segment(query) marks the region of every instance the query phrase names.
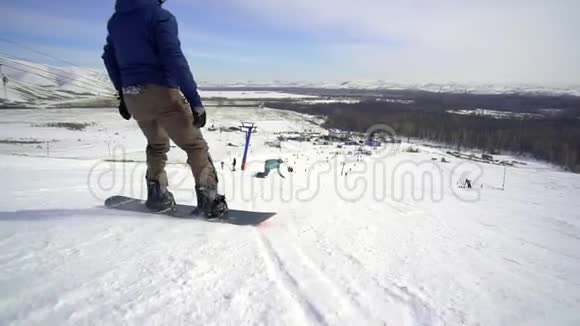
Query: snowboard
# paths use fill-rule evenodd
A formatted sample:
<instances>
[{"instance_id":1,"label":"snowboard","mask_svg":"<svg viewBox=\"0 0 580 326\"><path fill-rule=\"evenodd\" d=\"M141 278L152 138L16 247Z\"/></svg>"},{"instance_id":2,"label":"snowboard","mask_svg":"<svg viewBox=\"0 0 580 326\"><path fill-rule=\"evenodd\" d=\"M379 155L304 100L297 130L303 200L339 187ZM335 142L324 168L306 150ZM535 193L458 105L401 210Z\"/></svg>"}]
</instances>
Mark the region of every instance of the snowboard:
<instances>
[{"instance_id":1,"label":"snowboard","mask_svg":"<svg viewBox=\"0 0 580 326\"><path fill-rule=\"evenodd\" d=\"M145 207L145 202L139 199L123 196L112 196L105 200L105 207L118 210L152 214L161 215L178 218L188 219L192 219L214 223L222 223L243 226L257 226L276 215L276 213L268 212L258 212L230 209L226 219L212 220L204 218L206 217L192 215L191 213L195 208L195 206L176 204L173 209L161 212L154 212Z\"/></svg>"}]
</instances>

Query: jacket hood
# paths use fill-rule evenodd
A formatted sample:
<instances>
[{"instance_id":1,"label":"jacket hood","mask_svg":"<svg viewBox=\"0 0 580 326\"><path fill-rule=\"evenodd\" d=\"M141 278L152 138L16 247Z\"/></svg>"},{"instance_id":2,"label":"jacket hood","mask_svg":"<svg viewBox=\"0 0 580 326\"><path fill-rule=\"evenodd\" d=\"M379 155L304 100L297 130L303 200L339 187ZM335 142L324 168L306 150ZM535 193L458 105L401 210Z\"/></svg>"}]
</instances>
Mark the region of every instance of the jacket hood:
<instances>
[{"instance_id":1,"label":"jacket hood","mask_svg":"<svg viewBox=\"0 0 580 326\"><path fill-rule=\"evenodd\" d=\"M127 12L135 10L143 7L150 6L154 6L154 5L158 6L160 5L159 0L117 0L116 3L115 10L118 12Z\"/></svg>"}]
</instances>

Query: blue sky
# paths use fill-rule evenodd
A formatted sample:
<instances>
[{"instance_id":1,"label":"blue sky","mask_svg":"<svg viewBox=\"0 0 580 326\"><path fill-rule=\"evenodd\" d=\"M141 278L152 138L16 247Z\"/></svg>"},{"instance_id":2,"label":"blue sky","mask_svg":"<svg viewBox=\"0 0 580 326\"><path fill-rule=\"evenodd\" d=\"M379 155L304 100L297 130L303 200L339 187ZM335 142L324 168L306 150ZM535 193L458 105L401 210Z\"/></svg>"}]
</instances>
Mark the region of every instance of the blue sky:
<instances>
[{"instance_id":1,"label":"blue sky","mask_svg":"<svg viewBox=\"0 0 580 326\"><path fill-rule=\"evenodd\" d=\"M412 1L370 0L168 0L164 6L177 15L184 49L197 80L228 82L242 80L267 81L297 81L386 80L404 82L453 82L498 83L580 84L580 24L575 16L580 10L580 2L572 0L516 0L500 1L418 0ZM18 42L18 46L0 40L0 54L40 61L55 61L29 50L39 51L80 66L101 67L100 57L106 32L106 23L114 8L114 0L20 0L0 3L3 19L0 23L0 39Z\"/></svg>"}]
</instances>

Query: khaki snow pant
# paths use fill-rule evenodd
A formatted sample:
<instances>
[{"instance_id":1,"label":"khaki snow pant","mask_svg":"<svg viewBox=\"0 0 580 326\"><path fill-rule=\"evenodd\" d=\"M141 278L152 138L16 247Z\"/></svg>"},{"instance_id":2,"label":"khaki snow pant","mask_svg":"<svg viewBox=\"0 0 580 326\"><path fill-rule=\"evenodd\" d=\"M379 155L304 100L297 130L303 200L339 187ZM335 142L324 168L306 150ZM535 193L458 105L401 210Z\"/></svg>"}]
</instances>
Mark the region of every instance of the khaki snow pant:
<instances>
[{"instance_id":1,"label":"khaki snow pant","mask_svg":"<svg viewBox=\"0 0 580 326\"><path fill-rule=\"evenodd\" d=\"M217 175L208 151L208 146L199 129L193 126L193 115L190 107L178 89L174 89L156 85L146 85L140 94L134 95L124 95L128 110L137 122L147 140L147 179L159 181L162 186L167 186L168 182L165 170L167 155L170 149L170 139L179 147L187 153L189 166L190 166L197 186L213 189L217 189Z\"/></svg>"}]
</instances>

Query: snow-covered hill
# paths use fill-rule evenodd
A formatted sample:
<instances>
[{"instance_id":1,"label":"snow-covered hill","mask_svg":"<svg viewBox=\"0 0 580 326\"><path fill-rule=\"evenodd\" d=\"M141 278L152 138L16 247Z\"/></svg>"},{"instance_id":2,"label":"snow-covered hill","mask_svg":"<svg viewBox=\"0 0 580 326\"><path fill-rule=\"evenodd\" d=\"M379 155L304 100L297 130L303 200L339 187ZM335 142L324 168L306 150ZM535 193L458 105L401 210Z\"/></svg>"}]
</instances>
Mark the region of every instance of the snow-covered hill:
<instances>
[{"instance_id":1,"label":"snow-covered hill","mask_svg":"<svg viewBox=\"0 0 580 326\"><path fill-rule=\"evenodd\" d=\"M143 195L145 141L134 121L124 122L113 109L77 110L5 110L0 117L0 177L3 181L0 199L0 325L464 325L580 325L580 201L580 176L535 162L508 168L472 162L446 155L446 149L406 143L370 151L371 156L356 156L357 147L340 144L318 145L308 142L283 141L280 148L267 146L280 135L301 131L324 132L310 117L291 112L245 108L211 108L209 124L218 129L238 126L241 119L255 121L259 129L252 139L248 172L230 170L231 159L242 157L244 135L239 132L204 131L231 207L250 210L279 212L271 221L257 228L204 223L196 220L177 220L155 215L113 211L103 208L103 199L110 194ZM193 203L193 182L183 153L173 148L168 165L171 187L179 203ZM283 170L284 180L275 173L265 180L252 177L268 158L283 158L295 173ZM459 188L465 178L473 179L474 189ZM63 129L72 123L84 123L75 130ZM409 147L419 149L419 154L406 151Z\"/></svg>"},{"instance_id":2,"label":"snow-covered hill","mask_svg":"<svg viewBox=\"0 0 580 326\"><path fill-rule=\"evenodd\" d=\"M580 85L556 86L545 86L529 84L520 84L504 85L500 84L452 83L408 83L393 81L371 80L358 80L354 81L330 82L321 83L311 82L280 82L282 81L268 82L240 81L233 83L203 83L207 87L239 88L242 87L262 87L269 88L273 87L286 88L312 88L335 89L379 90L417 90L433 92L460 93L487 94L509 94L513 93L524 94L562 94L580 96Z\"/></svg>"},{"instance_id":3,"label":"snow-covered hill","mask_svg":"<svg viewBox=\"0 0 580 326\"><path fill-rule=\"evenodd\" d=\"M2 99L9 102L25 103L33 106L69 100L80 100L88 98L111 96L113 91L107 76L97 70L74 67L57 67L49 65L33 63L0 56L3 75L7 77L7 98L2 94Z\"/></svg>"},{"instance_id":4,"label":"snow-covered hill","mask_svg":"<svg viewBox=\"0 0 580 326\"><path fill-rule=\"evenodd\" d=\"M59 67L0 56L3 75L7 77L7 94L3 94L4 89L0 90L0 104L15 104L33 107L60 106L81 105L89 99L99 104L104 100L112 98L114 91L106 74L101 70L73 67ZM580 86L556 87L545 87L534 85L491 85L448 83L441 84L431 83L420 84L370 80L319 83L315 82L287 82L281 81L263 82L241 81L232 83L200 82L202 96L209 99L217 98L240 99L264 99L297 98L307 96L288 93L288 88L306 88L374 90L421 90L435 92L447 92L487 94L516 93L543 94L567 94L580 96ZM259 88L252 91L239 91L240 88ZM220 90L208 90L203 88L216 89Z\"/></svg>"},{"instance_id":5,"label":"snow-covered hill","mask_svg":"<svg viewBox=\"0 0 580 326\"><path fill-rule=\"evenodd\" d=\"M3 95L3 89L0 89L0 104L16 105L32 107L65 106L84 105L88 101L97 104L107 99L111 99L115 92L107 76L103 71L74 67L57 67L49 65L34 63L0 56L3 75L7 77L7 93ZM226 90L199 90L204 99L264 99L299 98L310 98L311 96L272 91L250 91Z\"/></svg>"},{"instance_id":6,"label":"snow-covered hill","mask_svg":"<svg viewBox=\"0 0 580 326\"><path fill-rule=\"evenodd\" d=\"M509 93L530 94L564 94L580 96L580 85L575 85L552 87L529 84L488 84L466 83L404 83L392 81L345 81L340 84L340 88L355 89L409 89L433 92L458 93L489 94L505 94Z\"/></svg>"}]
</instances>

